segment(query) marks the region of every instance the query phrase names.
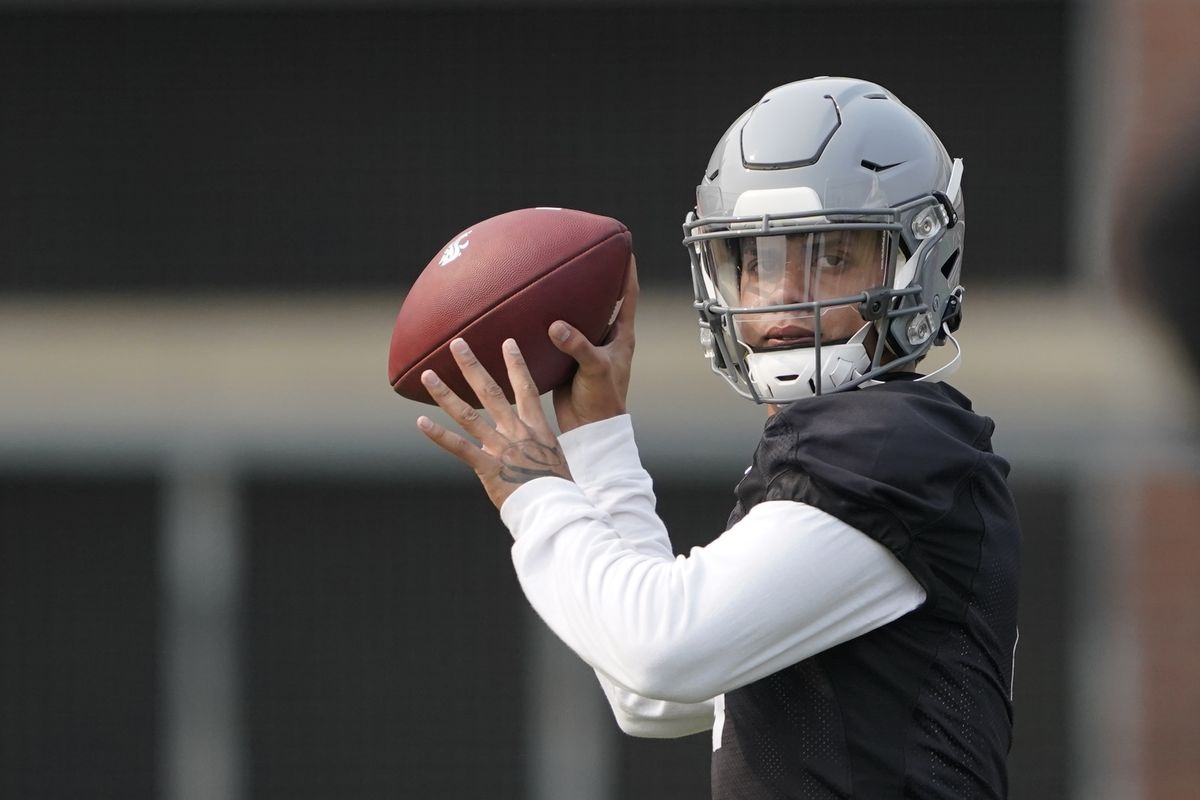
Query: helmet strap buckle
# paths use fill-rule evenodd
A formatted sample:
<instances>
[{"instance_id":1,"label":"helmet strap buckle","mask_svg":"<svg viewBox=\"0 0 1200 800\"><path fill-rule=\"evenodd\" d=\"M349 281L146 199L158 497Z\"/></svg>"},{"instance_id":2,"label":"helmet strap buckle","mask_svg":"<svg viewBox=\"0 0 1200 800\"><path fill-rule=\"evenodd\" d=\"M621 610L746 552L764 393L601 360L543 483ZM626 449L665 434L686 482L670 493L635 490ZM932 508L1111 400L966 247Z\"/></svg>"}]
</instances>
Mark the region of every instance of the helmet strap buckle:
<instances>
[{"instance_id":1,"label":"helmet strap buckle","mask_svg":"<svg viewBox=\"0 0 1200 800\"><path fill-rule=\"evenodd\" d=\"M935 190L931 194L939 203L945 211L947 229L953 228L958 223L959 219L953 203L950 199L944 192Z\"/></svg>"},{"instance_id":2,"label":"helmet strap buckle","mask_svg":"<svg viewBox=\"0 0 1200 800\"><path fill-rule=\"evenodd\" d=\"M947 335L957 331L961 323L962 317L962 306L964 291L963 286L958 286L951 293L947 299L944 313L942 317L942 325L935 343L939 345L943 344Z\"/></svg>"}]
</instances>

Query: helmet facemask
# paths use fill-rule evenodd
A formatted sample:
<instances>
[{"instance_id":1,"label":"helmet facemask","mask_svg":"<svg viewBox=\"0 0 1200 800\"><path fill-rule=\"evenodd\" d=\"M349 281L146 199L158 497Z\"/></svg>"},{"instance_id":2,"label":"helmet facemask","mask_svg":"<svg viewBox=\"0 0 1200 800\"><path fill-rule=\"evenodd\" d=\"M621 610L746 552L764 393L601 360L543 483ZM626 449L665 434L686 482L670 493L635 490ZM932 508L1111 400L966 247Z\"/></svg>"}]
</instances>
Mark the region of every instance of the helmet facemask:
<instances>
[{"instance_id":1,"label":"helmet facemask","mask_svg":"<svg viewBox=\"0 0 1200 800\"><path fill-rule=\"evenodd\" d=\"M832 216L821 212L697 221L693 215L685 225L692 254L697 302L716 371L724 375L738 392L758 402L781 403L854 386L883 358L887 304L880 294L892 283L898 253L890 209L877 214Z\"/></svg>"}]
</instances>

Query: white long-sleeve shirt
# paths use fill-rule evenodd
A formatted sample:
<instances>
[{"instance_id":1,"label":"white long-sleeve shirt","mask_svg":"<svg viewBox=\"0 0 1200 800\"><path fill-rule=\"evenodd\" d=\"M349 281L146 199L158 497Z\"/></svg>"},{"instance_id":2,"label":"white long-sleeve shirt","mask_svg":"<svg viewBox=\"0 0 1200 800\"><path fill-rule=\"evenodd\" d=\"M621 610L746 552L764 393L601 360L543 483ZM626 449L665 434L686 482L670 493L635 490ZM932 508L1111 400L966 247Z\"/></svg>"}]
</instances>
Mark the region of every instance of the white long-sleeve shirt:
<instances>
[{"instance_id":1,"label":"white long-sleeve shirt","mask_svg":"<svg viewBox=\"0 0 1200 800\"><path fill-rule=\"evenodd\" d=\"M628 415L577 428L559 438L575 480L540 478L517 489L502 506L500 515L515 539L512 554L519 581L531 605L558 636L595 670L622 730L640 736L680 736L713 727L721 695L894 620L924 603L925 591L889 551L868 536L815 507L792 501L768 501L755 506L744 518L705 547L694 548L687 556L674 556L665 526L655 513L651 480L640 463Z\"/></svg>"}]
</instances>

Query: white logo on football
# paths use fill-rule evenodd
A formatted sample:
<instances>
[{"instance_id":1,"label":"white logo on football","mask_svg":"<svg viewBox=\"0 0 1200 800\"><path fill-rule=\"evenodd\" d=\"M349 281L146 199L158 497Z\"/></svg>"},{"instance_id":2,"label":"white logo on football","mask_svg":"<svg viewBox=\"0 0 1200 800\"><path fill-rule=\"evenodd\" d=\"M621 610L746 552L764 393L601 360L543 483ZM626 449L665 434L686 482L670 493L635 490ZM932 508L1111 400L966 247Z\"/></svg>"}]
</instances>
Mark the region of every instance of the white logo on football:
<instances>
[{"instance_id":1,"label":"white logo on football","mask_svg":"<svg viewBox=\"0 0 1200 800\"><path fill-rule=\"evenodd\" d=\"M472 231L468 230L462 234L445 248L439 261L439 265L444 266L458 258L469 245L467 237Z\"/></svg>"},{"instance_id":2,"label":"white logo on football","mask_svg":"<svg viewBox=\"0 0 1200 800\"><path fill-rule=\"evenodd\" d=\"M608 321L607 325L612 325L616 319L618 315L623 304L624 299L622 296L616 303Z\"/></svg>"}]
</instances>

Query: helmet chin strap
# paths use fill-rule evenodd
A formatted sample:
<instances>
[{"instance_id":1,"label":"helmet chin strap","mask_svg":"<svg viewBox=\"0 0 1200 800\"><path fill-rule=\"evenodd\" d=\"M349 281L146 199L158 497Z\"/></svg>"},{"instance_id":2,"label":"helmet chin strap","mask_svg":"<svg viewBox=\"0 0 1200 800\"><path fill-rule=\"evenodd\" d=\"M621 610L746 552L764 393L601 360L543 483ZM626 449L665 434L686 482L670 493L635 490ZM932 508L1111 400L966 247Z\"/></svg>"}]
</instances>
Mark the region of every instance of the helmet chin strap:
<instances>
[{"instance_id":1,"label":"helmet chin strap","mask_svg":"<svg viewBox=\"0 0 1200 800\"><path fill-rule=\"evenodd\" d=\"M957 340L951 333L947 324L943 323L942 327L944 335L952 342L955 348L955 353L951 360L943 366L932 372L917 379L920 381L939 381L944 379L955 373L961 364L962 356L962 348L960 344Z\"/></svg>"},{"instance_id":2,"label":"helmet chin strap","mask_svg":"<svg viewBox=\"0 0 1200 800\"><path fill-rule=\"evenodd\" d=\"M770 361L775 361L776 353L756 353L745 358L748 366L757 361L751 369L750 383L755 385L756 395L759 403L792 403L813 395L807 392L791 392L786 385L781 385L769 379L763 380L752 374L758 369L767 374L774 371L770 366ZM942 331L954 346L954 356L935 371L916 379L934 382L948 378L957 371L962 362L962 346L950 331L948 325L942 324ZM854 369L853 364L858 353L862 354L862 359L869 359L860 342L856 345L844 344L833 344L821 349L836 357L840 356L841 366L847 369ZM817 373L798 374L788 384L803 387L809 379L817 377ZM867 379L863 381L862 386L875 386L883 381ZM774 368L792 368L791 362L784 362ZM857 368L864 372L869 368L869 360ZM819 380L833 378L832 374L821 374Z\"/></svg>"}]
</instances>

